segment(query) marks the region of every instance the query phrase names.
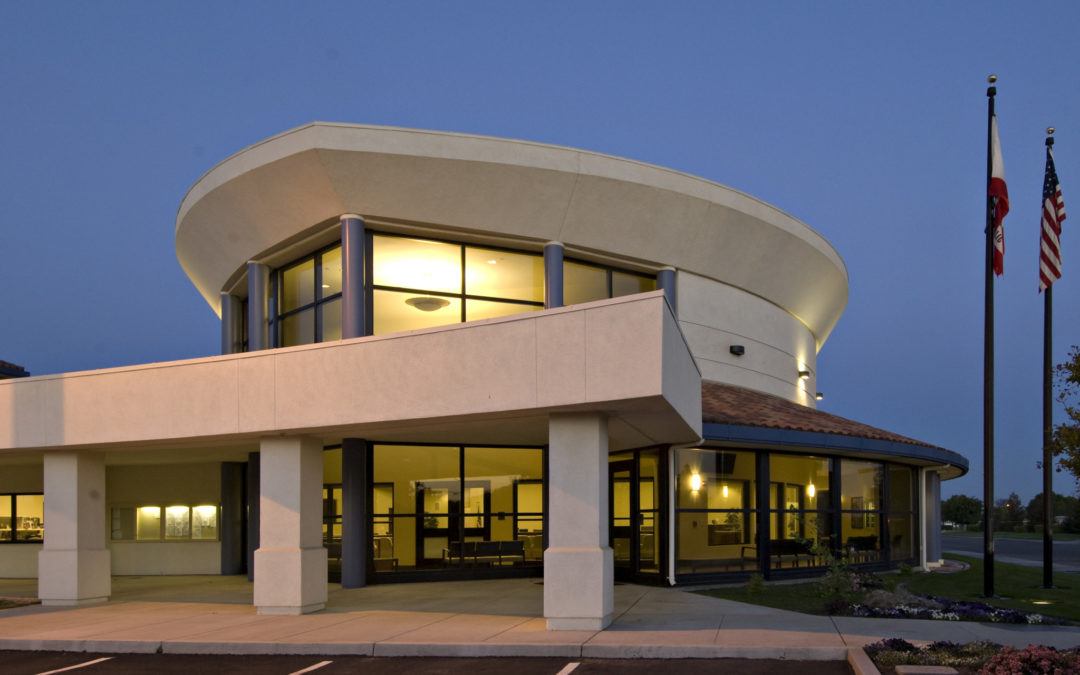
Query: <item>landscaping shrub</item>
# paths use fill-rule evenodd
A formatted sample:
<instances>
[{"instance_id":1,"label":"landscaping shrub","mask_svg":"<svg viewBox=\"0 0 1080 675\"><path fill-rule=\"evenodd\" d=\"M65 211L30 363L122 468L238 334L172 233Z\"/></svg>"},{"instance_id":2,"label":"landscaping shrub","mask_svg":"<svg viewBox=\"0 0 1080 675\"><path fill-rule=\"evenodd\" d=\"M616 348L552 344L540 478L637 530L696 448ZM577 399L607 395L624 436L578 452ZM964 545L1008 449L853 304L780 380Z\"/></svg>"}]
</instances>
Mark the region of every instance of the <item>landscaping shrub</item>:
<instances>
[{"instance_id":1,"label":"landscaping shrub","mask_svg":"<svg viewBox=\"0 0 1080 675\"><path fill-rule=\"evenodd\" d=\"M994 643L982 642L963 644L942 641L920 648L904 640L895 638L880 641L865 647L865 651L879 667L894 667L898 665L933 665L972 669L978 668L998 653L1003 647Z\"/></svg>"},{"instance_id":2,"label":"landscaping shrub","mask_svg":"<svg viewBox=\"0 0 1080 675\"><path fill-rule=\"evenodd\" d=\"M981 674L990 675L1044 674L1061 675L1080 673L1080 650L1057 650L1051 647L1030 645L1022 650L1005 647L987 661L980 671Z\"/></svg>"}]
</instances>

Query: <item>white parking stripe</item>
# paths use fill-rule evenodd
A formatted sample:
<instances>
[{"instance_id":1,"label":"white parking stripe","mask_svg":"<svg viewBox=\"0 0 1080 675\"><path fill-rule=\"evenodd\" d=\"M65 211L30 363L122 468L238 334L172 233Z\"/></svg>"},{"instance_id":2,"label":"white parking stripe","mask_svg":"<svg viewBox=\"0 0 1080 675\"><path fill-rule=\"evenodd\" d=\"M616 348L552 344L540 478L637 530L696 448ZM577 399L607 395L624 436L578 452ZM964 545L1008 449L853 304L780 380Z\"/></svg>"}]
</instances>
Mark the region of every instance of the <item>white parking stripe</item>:
<instances>
[{"instance_id":1,"label":"white parking stripe","mask_svg":"<svg viewBox=\"0 0 1080 675\"><path fill-rule=\"evenodd\" d=\"M572 662L567 664L564 668L557 673L557 675L568 675L574 671L580 664L580 662Z\"/></svg>"},{"instance_id":2,"label":"white parking stripe","mask_svg":"<svg viewBox=\"0 0 1080 675\"><path fill-rule=\"evenodd\" d=\"M311 672L324 667L334 662L330 660L325 660L327 661L322 661L315 664L306 668L296 671L289 675L299 675Z\"/></svg>"},{"instance_id":3,"label":"white parking stripe","mask_svg":"<svg viewBox=\"0 0 1080 675\"><path fill-rule=\"evenodd\" d=\"M110 660L114 657L102 657L93 660L62 668L39 673L36 675L51 675L58 673L69 671L86 667Z\"/></svg>"}]
</instances>

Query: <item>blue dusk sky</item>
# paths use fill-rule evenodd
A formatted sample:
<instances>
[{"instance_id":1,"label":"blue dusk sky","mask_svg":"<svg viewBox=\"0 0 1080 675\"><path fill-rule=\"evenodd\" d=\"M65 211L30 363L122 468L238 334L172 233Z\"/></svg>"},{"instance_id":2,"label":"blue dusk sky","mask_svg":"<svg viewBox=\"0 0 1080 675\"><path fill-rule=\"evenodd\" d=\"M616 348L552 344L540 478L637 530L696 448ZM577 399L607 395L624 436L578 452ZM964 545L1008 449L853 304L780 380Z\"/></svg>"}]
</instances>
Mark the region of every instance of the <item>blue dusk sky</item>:
<instances>
[{"instance_id":1,"label":"blue dusk sky","mask_svg":"<svg viewBox=\"0 0 1080 675\"><path fill-rule=\"evenodd\" d=\"M174 218L185 191L211 166L251 143L313 120L379 124L494 135L583 148L679 169L748 192L805 221L832 242L848 265L850 303L817 362L823 409L962 452L971 461L971 474L945 485L945 493L981 494L983 258L987 73L999 74L998 113L1012 209L1006 221L1006 276L997 286L997 492L1031 498L1039 489L1042 298L1036 292L1037 241L1046 125L1058 126L1058 173L1080 229L1080 3L618 2L227 2L5 2L0 5L0 276L3 292L0 357L42 374L210 355L219 349L219 321L182 273L173 249ZM1080 236L1065 222L1064 278L1056 287L1055 361L1080 341ZM1074 493L1072 478L1058 474L1057 489Z\"/></svg>"}]
</instances>

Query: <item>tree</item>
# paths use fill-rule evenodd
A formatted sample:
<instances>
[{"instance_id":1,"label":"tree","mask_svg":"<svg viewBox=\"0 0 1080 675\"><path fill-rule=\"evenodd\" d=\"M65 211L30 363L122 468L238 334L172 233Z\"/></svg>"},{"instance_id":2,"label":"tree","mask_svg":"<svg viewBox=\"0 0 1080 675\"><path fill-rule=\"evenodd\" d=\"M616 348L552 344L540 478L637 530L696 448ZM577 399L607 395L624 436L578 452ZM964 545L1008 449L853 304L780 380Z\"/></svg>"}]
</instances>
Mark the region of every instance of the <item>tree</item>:
<instances>
[{"instance_id":1,"label":"tree","mask_svg":"<svg viewBox=\"0 0 1080 675\"><path fill-rule=\"evenodd\" d=\"M999 531L1022 531L1026 517L1025 510L1021 501L1017 493L1012 492L1007 499L997 501L995 505L994 514L995 529Z\"/></svg>"},{"instance_id":2,"label":"tree","mask_svg":"<svg viewBox=\"0 0 1080 675\"><path fill-rule=\"evenodd\" d=\"M1064 407L1067 420L1055 426L1053 433L1052 447L1054 454L1058 459L1059 471L1064 470L1072 474L1080 488L1080 346L1073 345L1067 361L1056 366L1055 375L1057 390L1057 399Z\"/></svg>"},{"instance_id":3,"label":"tree","mask_svg":"<svg viewBox=\"0 0 1080 675\"><path fill-rule=\"evenodd\" d=\"M955 495L942 502L942 521L949 521L967 526L977 525L981 522L982 516L983 502L979 499L965 495Z\"/></svg>"},{"instance_id":4,"label":"tree","mask_svg":"<svg viewBox=\"0 0 1080 675\"><path fill-rule=\"evenodd\" d=\"M1055 492L1052 500L1053 530L1058 531L1070 532L1078 525L1077 518L1080 513L1080 500L1074 497ZM1029 503L1026 508L1029 530L1034 531L1042 531L1043 500L1042 493L1038 493Z\"/></svg>"}]
</instances>

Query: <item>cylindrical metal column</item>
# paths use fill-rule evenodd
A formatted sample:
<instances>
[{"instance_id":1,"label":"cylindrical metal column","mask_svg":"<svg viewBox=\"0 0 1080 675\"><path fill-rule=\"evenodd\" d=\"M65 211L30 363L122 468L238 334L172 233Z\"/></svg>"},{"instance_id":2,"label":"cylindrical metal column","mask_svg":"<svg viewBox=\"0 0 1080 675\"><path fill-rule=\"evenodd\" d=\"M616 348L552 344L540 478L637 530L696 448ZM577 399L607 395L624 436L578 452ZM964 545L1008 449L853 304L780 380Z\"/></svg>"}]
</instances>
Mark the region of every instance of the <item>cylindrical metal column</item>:
<instances>
[{"instance_id":1,"label":"cylindrical metal column","mask_svg":"<svg viewBox=\"0 0 1080 675\"><path fill-rule=\"evenodd\" d=\"M242 351L242 305L239 298L229 293L222 292L220 296L221 316L221 354L227 354L238 353Z\"/></svg>"},{"instance_id":2,"label":"cylindrical metal column","mask_svg":"<svg viewBox=\"0 0 1080 675\"><path fill-rule=\"evenodd\" d=\"M253 581L255 573L254 562L254 553L260 546L260 485L261 481L260 454L256 452L250 452L248 456L245 493L247 505L246 561L247 577L249 581Z\"/></svg>"},{"instance_id":3,"label":"cylindrical metal column","mask_svg":"<svg viewBox=\"0 0 1080 675\"><path fill-rule=\"evenodd\" d=\"M358 588L366 585L368 552L372 539L369 533L369 499L371 488L368 474L369 460L366 440L345 437L342 441L342 501L341 584L343 588Z\"/></svg>"},{"instance_id":4,"label":"cylindrical metal column","mask_svg":"<svg viewBox=\"0 0 1080 675\"><path fill-rule=\"evenodd\" d=\"M268 311L269 289L269 266L249 260L247 267L248 297L248 351L255 351L270 348L269 337Z\"/></svg>"},{"instance_id":5,"label":"cylindrical metal column","mask_svg":"<svg viewBox=\"0 0 1080 675\"><path fill-rule=\"evenodd\" d=\"M340 217L342 249L342 302L341 307L342 315L341 334L343 339L359 337L366 334L364 284L365 264L365 223L360 216L353 214L345 214Z\"/></svg>"},{"instance_id":6,"label":"cylindrical metal column","mask_svg":"<svg viewBox=\"0 0 1080 675\"><path fill-rule=\"evenodd\" d=\"M665 267L658 271L656 277L657 287L664 291L664 295L673 313L677 318L677 307L676 270L671 267Z\"/></svg>"},{"instance_id":7,"label":"cylindrical metal column","mask_svg":"<svg viewBox=\"0 0 1080 675\"><path fill-rule=\"evenodd\" d=\"M564 278L563 271L564 247L562 243L553 241L544 245L544 271L545 289L544 293L545 309L562 307L564 303Z\"/></svg>"}]
</instances>

